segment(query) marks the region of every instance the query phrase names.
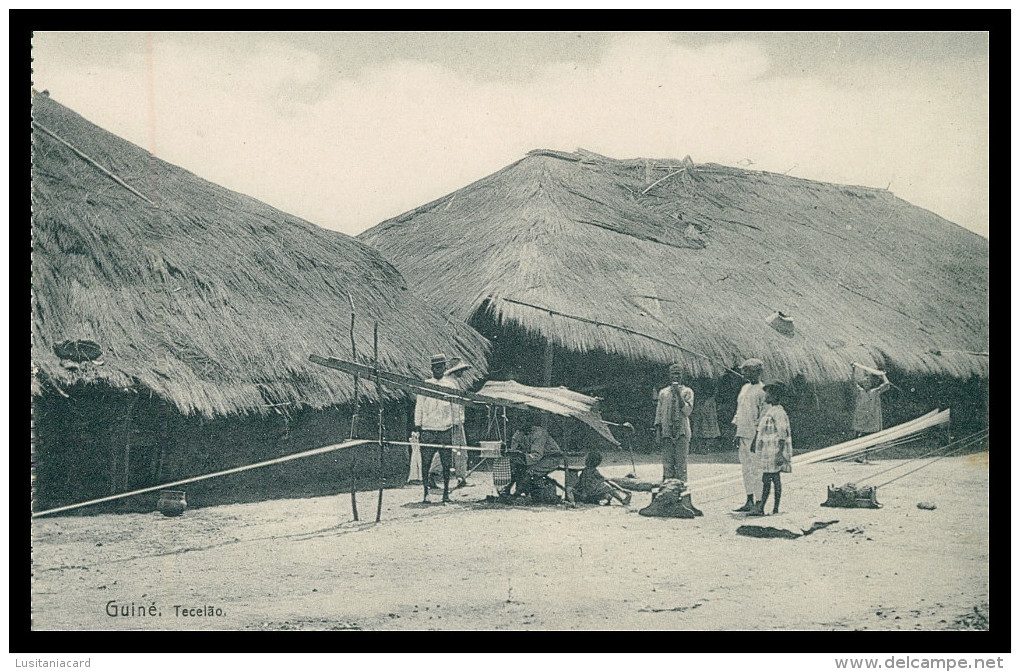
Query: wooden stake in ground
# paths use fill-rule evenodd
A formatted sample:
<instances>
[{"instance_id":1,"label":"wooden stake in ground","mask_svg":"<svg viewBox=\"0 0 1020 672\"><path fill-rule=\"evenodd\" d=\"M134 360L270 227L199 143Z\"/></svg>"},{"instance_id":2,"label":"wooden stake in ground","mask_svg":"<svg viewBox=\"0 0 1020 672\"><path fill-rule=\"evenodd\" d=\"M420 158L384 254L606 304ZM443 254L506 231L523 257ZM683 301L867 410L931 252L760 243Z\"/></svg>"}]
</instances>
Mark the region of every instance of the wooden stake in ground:
<instances>
[{"instance_id":1,"label":"wooden stake in ground","mask_svg":"<svg viewBox=\"0 0 1020 672\"><path fill-rule=\"evenodd\" d=\"M551 387L554 353L553 345L551 339L547 339L545 345L543 363L543 373L542 384L546 387ZM550 419L549 414L543 413L541 417L541 426L546 429L549 429L549 423Z\"/></svg>"},{"instance_id":2,"label":"wooden stake in ground","mask_svg":"<svg viewBox=\"0 0 1020 672\"><path fill-rule=\"evenodd\" d=\"M352 512L354 521L359 522L356 495L356 466L357 456L356 452L352 450L350 465L350 490ZM354 391L353 410L349 438L353 440L357 432L357 428L359 409L359 375L354 375ZM352 361L357 361L357 353L354 333L355 321L355 312L352 295L348 291L348 296L351 309L350 334Z\"/></svg>"},{"instance_id":3,"label":"wooden stake in ground","mask_svg":"<svg viewBox=\"0 0 1020 672\"><path fill-rule=\"evenodd\" d=\"M384 467L384 412L382 388L378 370L379 364L378 341L378 322L375 321L373 335L373 347L376 389L378 402L378 437L379 459L379 471L380 485L378 495L376 522L380 522L383 498L383 492L385 484Z\"/></svg>"}]
</instances>

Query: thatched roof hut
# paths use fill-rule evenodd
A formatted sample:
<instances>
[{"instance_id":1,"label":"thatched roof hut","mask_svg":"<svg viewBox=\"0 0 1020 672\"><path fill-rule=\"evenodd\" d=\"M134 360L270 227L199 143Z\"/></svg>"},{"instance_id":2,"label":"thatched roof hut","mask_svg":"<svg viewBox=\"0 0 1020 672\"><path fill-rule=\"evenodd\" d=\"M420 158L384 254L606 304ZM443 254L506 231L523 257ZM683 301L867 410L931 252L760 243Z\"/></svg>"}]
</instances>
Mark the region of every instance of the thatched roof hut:
<instances>
[{"instance_id":1,"label":"thatched roof hut","mask_svg":"<svg viewBox=\"0 0 1020 672\"><path fill-rule=\"evenodd\" d=\"M217 416L266 413L268 408L323 408L350 400L354 380L308 362L309 354L350 356L350 295L357 313L356 342L361 356L372 356L372 322L379 321L379 348L384 367L415 377L427 373L428 357L436 351L459 356L473 365L475 377L485 372L485 340L464 323L448 319L408 291L399 272L370 247L341 233L325 230L250 198L206 181L98 127L41 93L33 99L33 250L32 281L33 395L82 383L103 383L118 389L143 390L167 400L184 415ZM100 351L76 357L74 350L91 347L86 342L98 344ZM362 394L372 398L375 389L362 384Z\"/></svg>"},{"instance_id":2,"label":"thatched roof hut","mask_svg":"<svg viewBox=\"0 0 1020 672\"><path fill-rule=\"evenodd\" d=\"M913 373L988 376L988 240L880 189L822 183L778 174L667 159L616 160L581 150L571 153L541 150L460 190L376 226L360 235L393 262L424 299L457 317L514 324L572 352L605 352L634 360L683 363L691 376L712 376L750 356L760 357L774 375L803 375L809 383L848 378L851 361ZM776 318L782 311L793 325Z\"/></svg>"}]
</instances>

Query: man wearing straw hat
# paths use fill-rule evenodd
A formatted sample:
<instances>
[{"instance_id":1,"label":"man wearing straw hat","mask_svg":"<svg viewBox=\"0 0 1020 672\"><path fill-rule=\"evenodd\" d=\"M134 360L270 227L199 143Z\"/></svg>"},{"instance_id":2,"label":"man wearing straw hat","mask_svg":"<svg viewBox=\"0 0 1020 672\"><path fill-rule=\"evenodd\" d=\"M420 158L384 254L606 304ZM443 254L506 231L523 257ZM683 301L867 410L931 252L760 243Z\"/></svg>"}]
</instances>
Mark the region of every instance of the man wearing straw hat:
<instances>
[{"instance_id":1,"label":"man wearing straw hat","mask_svg":"<svg viewBox=\"0 0 1020 672\"><path fill-rule=\"evenodd\" d=\"M437 450L442 465L443 481L443 503L449 502L449 473L454 422L456 418L454 411L455 403L421 395L416 396L414 428L421 444L422 465L429 464ZM443 354L436 354L431 359L432 377L424 382L457 389L457 384L454 379L445 375L447 368L447 357ZM423 502L428 502L429 486L429 479L427 475L423 480L424 493ZM437 445L447 446L438 449Z\"/></svg>"},{"instance_id":2,"label":"man wearing straw hat","mask_svg":"<svg viewBox=\"0 0 1020 672\"><path fill-rule=\"evenodd\" d=\"M468 467L467 443L464 425L465 419L464 405L453 404L453 426L452 431L454 448L452 448L454 469L457 480L456 488L465 487ZM445 371L444 378L449 378L454 381L458 389L464 390L467 384L462 375L472 366L453 356L448 363L449 368ZM443 474L443 468L440 457L437 452L433 458L429 469L430 487L437 487L435 477Z\"/></svg>"},{"instance_id":3,"label":"man wearing straw hat","mask_svg":"<svg viewBox=\"0 0 1020 672\"><path fill-rule=\"evenodd\" d=\"M656 437L662 451L663 467L663 480L676 479L686 484L687 480L687 460L691 434L690 417L694 404L694 391L681 383L683 369L681 365L674 363L669 366L670 385L660 390L658 394L655 421Z\"/></svg>"},{"instance_id":4,"label":"man wearing straw hat","mask_svg":"<svg viewBox=\"0 0 1020 672\"><path fill-rule=\"evenodd\" d=\"M738 394L736 411L732 422L736 427L735 438L738 444L738 455L741 464L747 502L734 511L741 512L750 512L755 508L755 495L760 495L762 486L762 472L759 460L752 450L760 417L764 409L766 394L762 384L763 362L759 359L752 358L744 361L739 368L746 381Z\"/></svg>"}]
</instances>

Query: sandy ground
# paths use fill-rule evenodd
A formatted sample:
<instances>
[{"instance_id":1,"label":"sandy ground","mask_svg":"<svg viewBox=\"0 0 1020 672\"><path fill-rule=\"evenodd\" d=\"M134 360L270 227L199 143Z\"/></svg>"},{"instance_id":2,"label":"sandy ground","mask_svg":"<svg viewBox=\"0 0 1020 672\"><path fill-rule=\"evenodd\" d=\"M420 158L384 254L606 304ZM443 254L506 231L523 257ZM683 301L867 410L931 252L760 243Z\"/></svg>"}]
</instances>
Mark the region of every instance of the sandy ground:
<instances>
[{"instance_id":1,"label":"sandy ground","mask_svg":"<svg viewBox=\"0 0 1020 672\"><path fill-rule=\"evenodd\" d=\"M879 483L888 477L869 475L898 462L814 464L784 475L783 514L754 520L730 511L744 499L740 483L694 493L693 500L706 514L695 520L644 518L636 512L650 501L649 493L635 493L630 507L500 506L482 502L492 491L491 473L472 473L469 487L453 492L454 504L420 505L420 486L385 491L381 524L374 521L376 492L358 495L363 523L351 522L349 494L191 509L177 519L156 513L40 518L33 523L33 628L38 629L267 629L723 629L926 630L988 628L988 453L942 459L878 491L882 510L820 508L828 484ZM839 523L798 539L758 539L736 535L737 526L754 521L773 526L804 526L830 519ZM692 455L691 480L740 471L719 458ZM632 469L616 454L601 469L607 476L622 476ZM661 467L645 458L637 476L651 480L661 476ZM108 616L110 601L135 612L135 616ZM182 610L204 607L214 615L188 615ZM916 508L922 500L938 504L932 512Z\"/></svg>"}]
</instances>

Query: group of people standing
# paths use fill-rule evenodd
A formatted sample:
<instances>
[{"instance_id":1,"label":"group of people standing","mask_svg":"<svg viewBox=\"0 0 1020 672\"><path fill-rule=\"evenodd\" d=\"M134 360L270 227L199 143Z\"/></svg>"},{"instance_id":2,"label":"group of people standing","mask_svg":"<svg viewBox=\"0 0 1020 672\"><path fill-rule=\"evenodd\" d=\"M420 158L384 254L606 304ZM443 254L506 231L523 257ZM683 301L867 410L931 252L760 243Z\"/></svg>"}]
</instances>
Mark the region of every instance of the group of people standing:
<instances>
[{"instance_id":1,"label":"group of people standing","mask_svg":"<svg viewBox=\"0 0 1020 672\"><path fill-rule=\"evenodd\" d=\"M732 420L747 500L737 511L755 515L764 515L764 507L771 489L775 490L773 513L778 513L782 490L779 473L792 471L792 441L789 420L783 405L787 386L778 381L762 383L763 363L757 359L748 359L739 367L745 382L738 395L736 412ZM687 484L687 457L689 453L691 434L690 416L694 408L694 391L682 383L683 368L676 363L669 367L670 385L659 390L654 426L663 457L663 481L676 480Z\"/></svg>"},{"instance_id":2,"label":"group of people standing","mask_svg":"<svg viewBox=\"0 0 1020 672\"><path fill-rule=\"evenodd\" d=\"M734 511L754 516L764 516L767 499L774 493L773 514L779 513L782 494L781 473L792 472L793 449L790 422L784 405L787 401L788 387L780 381L763 382L764 363L752 357L741 364L740 371L744 381L736 400L736 410L731 422L734 427L734 441L741 466L746 501ZM443 502L449 502L451 464L458 480L457 487L465 485L467 474L467 443L464 428L464 406L450 401L419 395L416 399L410 481L421 478L427 503L430 486L436 489L435 476L442 477ZM682 383L683 367L677 363L669 366L670 384L658 391L654 427L663 462L663 482L679 482L684 489L689 478L687 465L692 435L692 414L695 409L695 391ZM560 465L564 453L541 424L537 413L529 411L521 417L521 427L514 433L508 453L509 467L507 494L514 485L518 493L526 492ZM880 395L892 386L884 372L854 364L856 399L853 427L858 435L879 431L882 424ZM424 382L463 391L462 374L471 366L438 354L431 359L432 377ZM610 496L624 501L596 470L601 456L593 456L585 468L589 471L590 489L597 500ZM421 473L421 466L430 465L429 474ZM866 375L863 383L857 376L859 370Z\"/></svg>"},{"instance_id":3,"label":"group of people standing","mask_svg":"<svg viewBox=\"0 0 1020 672\"><path fill-rule=\"evenodd\" d=\"M782 491L780 474L792 472L793 449L790 422L784 404L788 403L788 386L779 381L763 382L764 363L753 357L744 361L739 368L744 382L737 396L735 413L732 420L734 427L734 441L741 466L746 500L736 511L753 516L765 516L765 504L774 491L773 515L779 513ZM682 366L673 363L669 368L671 384L658 392L654 429L663 457L663 482L673 479L687 483L687 461L692 433L691 419L695 406L695 392L682 383ZM881 395L892 386L885 372L854 363L852 367L855 395L852 428L857 437L882 430Z\"/></svg>"},{"instance_id":4,"label":"group of people standing","mask_svg":"<svg viewBox=\"0 0 1020 672\"><path fill-rule=\"evenodd\" d=\"M442 478L442 502L449 502L451 465L457 480L456 487L465 487L468 469L467 443L464 426L465 412L462 404L418 394L415 405L414 430L411 437L411 465L408 482L414 482L420 478L423 486L423 502L428 502L430 488L438 489L437 479ZM535 499L541 499L539 490L548 474L560 465L564 453L546 429L541 426L538 411L524 410L518 418L519 428L514 432L507 454L510 471L507 482L501 489L509 493L512 489L518 494L529 494ZM424 381L430 384L464 391L462 374L471 367L457 359L448 360L444 354L435 354L431 360L432 377ZM423 465L430 465L427 474L422 471Z\"/></svg>"}]
</instances>

